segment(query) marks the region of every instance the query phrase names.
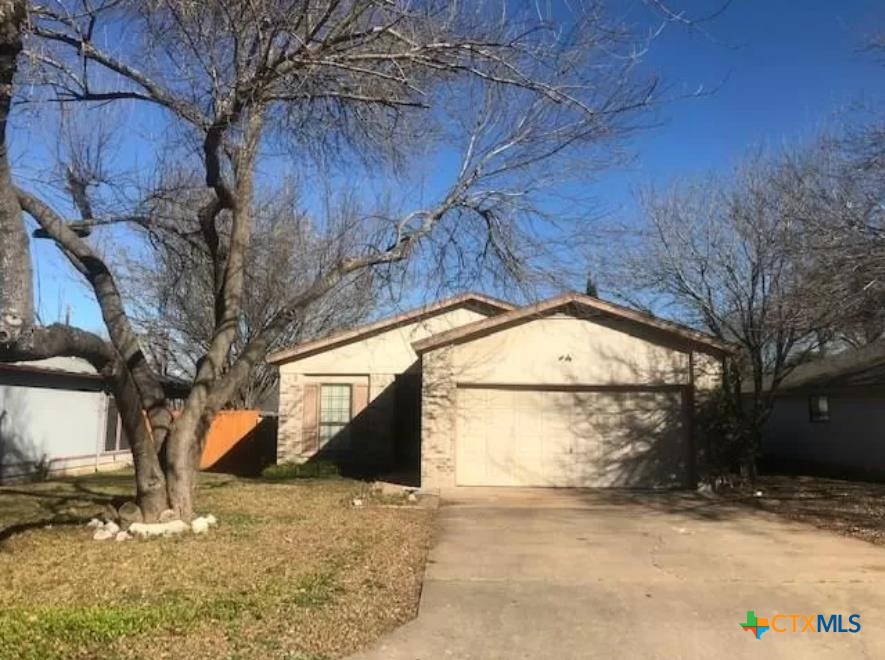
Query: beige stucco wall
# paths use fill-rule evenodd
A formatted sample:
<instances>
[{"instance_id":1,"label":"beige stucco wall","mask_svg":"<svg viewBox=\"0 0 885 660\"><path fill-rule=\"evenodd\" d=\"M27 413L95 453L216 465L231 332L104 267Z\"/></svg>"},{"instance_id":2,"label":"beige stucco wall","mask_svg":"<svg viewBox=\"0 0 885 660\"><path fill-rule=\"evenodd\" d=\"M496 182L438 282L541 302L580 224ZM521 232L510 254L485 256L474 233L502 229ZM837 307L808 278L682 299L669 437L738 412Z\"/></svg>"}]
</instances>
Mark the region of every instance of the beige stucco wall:
<instances>
[{"instance_id":1,"label":"beige stucco wall","mask_svg":"<svg viewBox=\"0 0 885 660\"><path fill-rule=\"evenodd\" d=\"M422 435L422 486L430 489L455 486L455 450L457 439L457 414L455 401L458 384L582 386L647 385L688 385L690 381L689 349L661 344L661 336L638 330L624 331L588 320L564 315L533 320L471 341L426 352L422 357L423 380ZM695 372L702 365L705 386L716 381L719 371L719 361L695 352Z\"/></svg>"},{"instance_id":2,"label":"beige stucco wall","mask_svg":"<svg viewBox=\"0 0 885 660\"><path fill-rule=\"evenodd\" d=\"M694 386L701 394L715 389L721 385L723 365L722 364L723 358L720 356L715 356L694 351L693 355L694 369Z\"/></svg>"},{"instance_id":3,"label":"beige stucco wall","mask_svg":"<svg viewBox=\"0 0 885 660\"><path fill-rule=\"evenodd\" d=\"M377 460L382 461L392 453L394 426L394 400L391 389L397 375L405 372L416 363L417 357L411 346L411 342L487 317L483 314L466 308L459 308L386 331L367 338L323 352L287 362L279 366L280 378L279 423L277 450L277 461L304 461L311 457L302 450L302 429L303 417L302 400L303 386L307 383L333 383L338 382L369 385L369 415L373 431L372 450Z\"/></svg>"},{"instance_id":4,"label":"beige stucco wall","mask_svg":"<svg viewBox=\"0 0 885 660\"><path fill-rule=\"evenodd\" d=\"M882 437L885 426L885 400L879 392L864 396L857 393L820 393L828 396L830 418L829 422L811 422L809 416L809 398L804 394L778 397L763 433L763 453L767 456L801 464L805 463L878 476L885 476L885 442Z\"/></svg>"},{"instance_id":5,"label":"beige stucco wall","mask_svg":"<svg viewBox=\"0 0 885 660\"><path fill-rule=\"evenodd\" d=\"M402 374L418 359L411 346L412 342L485 318L484 314L465 308L460 308L406 325L330 350L288 362L280 366L280 373L323 374Z\"/></svg>"},{"instance_id":6,"label":"beige stucco wall","mask_svg":"<svg viewBox=\"0 0 885 660\"><path fill-rule=\"evenodd\" d=\"M689 353L660 345L639 334L631 334L586 320L564 315L535 320L453 347L452 367L457 381L465 383L544 384L666 384L689 383Z\"/></svg>"}]
</instances>

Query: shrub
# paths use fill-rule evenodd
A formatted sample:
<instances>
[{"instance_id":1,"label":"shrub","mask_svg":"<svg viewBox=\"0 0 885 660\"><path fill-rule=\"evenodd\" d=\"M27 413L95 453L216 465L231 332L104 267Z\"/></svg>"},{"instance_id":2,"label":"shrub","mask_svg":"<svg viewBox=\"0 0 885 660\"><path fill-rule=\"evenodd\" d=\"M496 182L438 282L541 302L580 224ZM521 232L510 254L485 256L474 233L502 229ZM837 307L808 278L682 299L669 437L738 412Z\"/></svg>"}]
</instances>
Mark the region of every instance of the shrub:
<instances>
[{"instance_id":1,"label":"shrub","mask_svg":"<svg viewBox=\"0 0 885 660\"><path fill-rule=\"evenodd\" d=\"M51 461L48 456L44 453L40 458L33 463L33 471L29 474L30 481L35 482L33 483L45 482L49 480L51 468Z\"/></svg>"},{"instance_id":2,"label":"shrub","mask_svg":"<svg viewBox=\"0 0 885 660\"><path fill-rule=\"evenodd\" d=\"M282 480L312 478L326 478L339 476L339 471L337 466L333 463L323 460L314 462L302 463L286 462L268 466L261 472L263 479L274 480Z\"/></svg>"}]
</instances>

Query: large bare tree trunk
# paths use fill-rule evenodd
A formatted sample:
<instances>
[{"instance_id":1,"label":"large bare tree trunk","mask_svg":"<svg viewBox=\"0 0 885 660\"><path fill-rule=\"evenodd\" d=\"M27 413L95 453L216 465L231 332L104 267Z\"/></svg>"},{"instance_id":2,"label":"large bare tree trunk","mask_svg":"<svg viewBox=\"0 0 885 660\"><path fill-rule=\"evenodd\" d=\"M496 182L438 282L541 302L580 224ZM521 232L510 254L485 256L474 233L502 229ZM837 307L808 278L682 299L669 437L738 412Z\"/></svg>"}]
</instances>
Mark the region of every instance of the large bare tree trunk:
<instances>
[{"instance_id":1,"label":"large bare tree trunk","mask_svg":"<svg viewBox=\"0 0 885 660\"><path fill-rule=\"evenodd\" d=\"M182 520L190 520L193 516L193 506L199 462L206 428L202 411L196 406L186 406L176 420L166 446L167 476L167 490L170 507Z\"/></svg>"},{"instance_id":2,"label":"large bare tree trunk","mask_svg":"<svg viewBox=\"0 0 885 660\"><path fill-rule=\"evenodd\" d=\"M9 116L13 92L13 83L18 55L22 49L21 29L26 17L24 0L0 0L0 345L14 343L25 329L32 324L34 318L29 240L11 177L6 140L6 128Z\"/></svg>"},{"instance_id":3,"label":"large bare tree trunk","mask_svg":"<svg viewBox=\"0 0 885 660\"><path fill-rule=\"evenodd\" d=\"M133 458L136 481L136 503L141 509L145 522L156 522L163 510L168 509L168 502L165 477L150 427L137 390L128 371L118 363L113 378L113 388L124 430L128 438Z\"/></svg>"}]
</instances>

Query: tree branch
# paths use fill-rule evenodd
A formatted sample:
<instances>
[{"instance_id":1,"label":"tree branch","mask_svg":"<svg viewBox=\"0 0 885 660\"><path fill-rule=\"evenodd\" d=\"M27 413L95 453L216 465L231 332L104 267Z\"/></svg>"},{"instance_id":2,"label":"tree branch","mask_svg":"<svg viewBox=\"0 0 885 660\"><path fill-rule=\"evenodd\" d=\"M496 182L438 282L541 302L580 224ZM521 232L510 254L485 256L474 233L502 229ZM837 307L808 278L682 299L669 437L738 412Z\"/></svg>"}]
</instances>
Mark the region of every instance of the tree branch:
<instances>
[{"instance_id":1,"label":"tree branch","mask_svg":"<svg viewBox=\"0 0 885 660\"><path fill-rule=\"evenodd\" d=\"M62 250L73 264L84 276L91 285L100 308L113 345L122 362L131 373L140 393L141 399L152 425L157 428L169 426L171 419L167 410L163 387L150 368L138 339L128 319L119 290L110 272L104 262L83 239L76 235L50 207L34 196L17 188L18 200L23 210L33 217ZM162 437L157 443L162 445Z\"/></svg>"},{"instance_id":2,"label":"tree branch","mask_svg":"<svg viewBox=\"0 0 885 660\"><path fill-rule=\"evenodd\" d=\"M152 79L135 67L128 64L95 47L90 41L41 26L38 24L31 27L32 32L37 36L51 41L64 44L74 49L84 59L94 62L136 84L144 90L148 99L170 110L197 127L207 129L212 122L193 105L174 96ZM88 90L84 90L84 94L89 94ZM113 92L102 92L107 95ZM125 90L120 94L128 94Z\"/></svg>"},{"instance_id":3,"label":"tree branch","mask_svg":"<svg viewBox=\"0 0 885 660\"><path fill-rule=\"evenodd\" d=\"M46 327L33 327L16 342L10 345L0 345L0 362L8 362L44 359L61 356L82 358L90 363L100 374L109 375L109 368L115 359L115 352L109 342L94 334L68 325L54 324Z\"/></svg>"}]
</instances>

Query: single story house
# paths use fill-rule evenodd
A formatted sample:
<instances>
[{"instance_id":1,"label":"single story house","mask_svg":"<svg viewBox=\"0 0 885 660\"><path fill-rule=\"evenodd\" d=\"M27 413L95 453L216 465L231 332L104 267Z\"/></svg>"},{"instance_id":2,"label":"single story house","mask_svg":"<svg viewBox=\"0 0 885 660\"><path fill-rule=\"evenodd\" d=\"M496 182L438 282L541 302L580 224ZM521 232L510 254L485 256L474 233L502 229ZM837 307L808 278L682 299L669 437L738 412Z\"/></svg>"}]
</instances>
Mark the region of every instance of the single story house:
<instances>
[{"instance_id":1,"label":"single story house","mask_svg":"<svg viewBox=\"0 0 885 660\"><path fill-rule=\"evenodd\" d=\"M106 390L104 380L87 361L78 358L59 357L42 360L0 364L0 480L14 479L39 474L44 476L77 473L106 469L115 469L132 463L131 455L113 397ZM167 393L173 397L183 396L187 387L172 380L166 384Z\"/></svg>"},{"instance_id":2,"label":"single story house","mask_svg":"<svg viewBox=\"0 0 885 660\"><path fill-rule=\"evenodd\" d=\"M693 484L696 439L693 426L695 391L714 387L721 373L721 362L731 347L706 334L589 296L571 293L522 307L479 294L465 294L358 328L282 350L268 357L281 372L277 461L306 461L324 457L344 465L410 469L420 473L420 486L432 489L454 486L592 486L665 487Z\"/></svg>"},{"instance_id":3,"label":"single story house","mask_svg":"<svg viewBox=\"0 0 885 660\"><path fill-rule=\"evenodd\" d=\"M776 393L773 408L763 430L762 451L764 464L770 469L813 472L843 476L885 477L885 341L879 341L858 349L850 349L798 365L783 380Z\"/></svg>"}]
</instances>

